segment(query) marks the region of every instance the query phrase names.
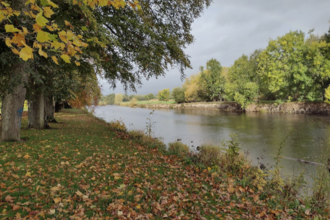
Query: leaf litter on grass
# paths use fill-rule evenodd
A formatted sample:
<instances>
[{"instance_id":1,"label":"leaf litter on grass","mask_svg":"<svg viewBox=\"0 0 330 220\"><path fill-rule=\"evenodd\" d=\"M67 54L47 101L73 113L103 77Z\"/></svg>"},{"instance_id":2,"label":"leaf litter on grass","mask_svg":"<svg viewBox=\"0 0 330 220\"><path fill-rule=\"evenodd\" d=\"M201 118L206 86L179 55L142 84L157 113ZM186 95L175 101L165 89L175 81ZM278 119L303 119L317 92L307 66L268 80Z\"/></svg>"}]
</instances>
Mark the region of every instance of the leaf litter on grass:
<instances>
[{"instance_id":1,"label":"leaf litter on grass","mask_svg":"<svg viewBox=\"0 0 330 220\"><path fill-rule=\"evenodd\" d=\"M126 134L113 131L109 125L91 116L78 111L64 111L56 115L61 124L52 124L55 129L38 131L34 130L22 130L22 135L30 137L29 141L21 143L2 143L0 150L0 217L4 219L44 219L48 218L63 219L174 219L269 219L312 218L316 214L308 210L300 211L281 206L268 205L273 196L261 196L262 192L257 186L242 186L236 178L225 173L216 172L210 168L203 169L193 165L186 165L183 159L174 155L165 154L155 149L151 149L128 138Z\"/></svg>"}]
</instances>

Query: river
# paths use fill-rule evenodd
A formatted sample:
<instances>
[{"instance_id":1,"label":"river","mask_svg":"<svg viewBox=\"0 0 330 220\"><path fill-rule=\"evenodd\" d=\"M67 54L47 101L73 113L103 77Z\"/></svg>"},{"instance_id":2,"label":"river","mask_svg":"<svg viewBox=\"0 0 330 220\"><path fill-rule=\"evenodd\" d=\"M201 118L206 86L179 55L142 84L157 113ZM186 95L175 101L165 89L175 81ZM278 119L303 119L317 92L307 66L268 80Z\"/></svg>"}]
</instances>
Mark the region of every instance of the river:
<instances>
[{"instance_id":1,"label":"river","mask_svg":"<svg viewBox=\"0 0 330 220\"><path fill-rule=\"evenodd\" d=\"M163 138L164 143L174 142L179 139L193 150L203 143L208 143L220 145L222 141L226 141L230 140L230 134L233 133L237 135L240 145L241 151L247 154L253 165L262 163L268 168L272 168L275 162L274 158L278 151L280 145L283 140L286 140L283 145L282 158L280 164L284 173L288 175L297 174L301 172L306 172L307 182L311 183L313 176L319 168L326 169L320 165L315 165L298 162L289 158L304 160L322 164L325 164L330 155L330 116L285 114L255 113L236 113L211 110L169 109L157 109L151 115L152 109L122 107L116 106L100 106L95 109L95 116L103 119L108 122L115 120L120 120L124 122L129 130L136 129L145 130L149 118L152 125L153 136Z\"/></svg>"}]
</instances>

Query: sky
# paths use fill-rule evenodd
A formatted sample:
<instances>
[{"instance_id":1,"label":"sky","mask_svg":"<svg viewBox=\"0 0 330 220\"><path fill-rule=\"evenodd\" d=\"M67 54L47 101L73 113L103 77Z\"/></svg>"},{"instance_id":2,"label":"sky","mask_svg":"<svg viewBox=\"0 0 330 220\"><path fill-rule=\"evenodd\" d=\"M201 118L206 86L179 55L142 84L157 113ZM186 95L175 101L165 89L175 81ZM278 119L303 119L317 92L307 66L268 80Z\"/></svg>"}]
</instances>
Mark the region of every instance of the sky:
<instances>
[{"instance_id":1,"label":"sky","mask_svg":"<svg viewBox=\"0 0 330 220\"><path fill-rule=\"evenodd\" d=\"M279 36L282 36L291 31L300 30L307 34L312 28L314 30L313 34L322 35L328 31L330 26L330 0L278 0L274 1L264 0L213 0L211 6L204 10L203 14L199 18L195 20L192 26L192 32L196 41L184 50L190 57L192 69L186 69L184 74L188 77L199 72L199 66L205 66L207 61L213 58L217 59L223 66L229 67L233 65L234 61L244 54L248 55L252 54L254 50L266 48L270 39L275 39ZM142 80L142 85L137 88L137 93L142 95L152 93L156 94L159 90L167 88L172 89L182 85L181 76L178 69L169 69L166 73L165 77L154 78L147 80ZM103 96L113 93L126 93L119 82L115 90L112 89L106 80L99 79ZM131 91L127 91L127 94L137 94Z\"/></svg>"}]
</instances>

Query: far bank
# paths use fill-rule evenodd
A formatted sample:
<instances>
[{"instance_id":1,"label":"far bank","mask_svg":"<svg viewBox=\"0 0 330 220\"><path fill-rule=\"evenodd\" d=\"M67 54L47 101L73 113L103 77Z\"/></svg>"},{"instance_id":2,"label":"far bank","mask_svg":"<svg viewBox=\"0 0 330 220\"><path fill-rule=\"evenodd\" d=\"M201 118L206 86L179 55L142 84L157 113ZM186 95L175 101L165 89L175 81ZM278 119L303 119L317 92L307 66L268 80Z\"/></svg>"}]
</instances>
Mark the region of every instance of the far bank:
<instances>
[{"instance_id":1,"label":"far bank","mask_svg":"<svg viewBox=\"0 0 330 220\"><path fill-rule=\"evenodd\" d=\"M301 114L315 114L330 115L330 105L326 103L322 102L292 102L279 104L275 103L255 103L251 104L243 111L238 103L232 102L218 102L214 103L200 102L195 102L193 103L169 104L138 104L129 107L138 107L156 109L195 109L214 110L218 110L232 112L259 112L278 113ZM123 103L120 105L128 107L130 103Z\"/></svg>"}]
</instances>

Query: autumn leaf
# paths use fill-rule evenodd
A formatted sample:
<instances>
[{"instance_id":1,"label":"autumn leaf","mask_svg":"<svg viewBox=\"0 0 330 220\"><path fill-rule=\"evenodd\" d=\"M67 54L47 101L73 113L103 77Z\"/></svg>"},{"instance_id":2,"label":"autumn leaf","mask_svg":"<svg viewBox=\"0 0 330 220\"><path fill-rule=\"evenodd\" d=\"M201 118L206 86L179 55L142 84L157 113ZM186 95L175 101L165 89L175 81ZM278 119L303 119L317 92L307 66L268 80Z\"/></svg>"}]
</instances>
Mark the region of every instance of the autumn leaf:
<instances>
[{"instance_id":1,"label":"autumn leaf","mask_svg":"<svg viewBox=\"0 0 330 220\"><path fill-rule=\"evenodd\" d=\"M51 17L54 13L51 8L52 7L45 7L44 9L44 13L45 17L50 18L51 18Z\"/></svg>"},{"instance_id":2,"label":"autumn leaf","mask_svg":"<svg viewBox=\"0 0 330 220\"><path fill-rule=\"evenodd\" d=\"M47 42L51 40L49 36L49 33L48 32L40 31L39 31L37 35L37 40L40 42Z\"/></svg>"},{"instance_id":3,"label":"autumn leaf","mask_svg":"<svg viewBox=\"0 0 330 220\"><path fill-rule=\"evenodd\" d=\"M39 55L41 56L45 56L43 57L48 58L47 52L46 54L44 51L42 51L41 47L39 50Z\"/></svg>"},{"instance_id":4,"label":"autumn leaf","mask_svg":"<svg viewBox=\"0 0 330 220\"><path fill-rule=\"evenodd\" d=\"M15 211L16 211L20 209L20 206L19 205L15 205L12 207L14 212Z\"/></svg>"},{"instance_id":5,"label":"autumn leaf","mask_svg":"<svg viewBox=\"0 0 330 220\"><path fill-rule=\"evenodd\" d=\"M27 61L29 59L33 59L33 49L31 47L27 46L26 46L20 51L19 55L20 53L20 58L21 58L25 61ZM28 157L30 156L28 154L24 156L25 159L29 159L25 157L29 156Z\"/></svg>"},{"instance_id":6,"label":"autumn leaf","mask_svg":"<svg viewBox=\"0 0 330 220\"><path fill-rule=\"evenodd\" d=\"M55 198L53 199L55 203L56 204L62 201L62 199L60 198Z\"/></svg>"},{"instance_id":7,"label":"autumn leaf","mask_svg":"<svg viewBox=\"0 0 330 220\"><path fill-rule=\"evenodd\" d=\"M62 54L61 57L66 63L72 63L70 61L70 57L68 55L64 54Z\"/></svg>"},{"instance_id":8,"label":"autumn leaf","mask_svg":"<svg viewBox=\"0 0 330 220\"><path fill-rule=\"evenodd\" d=\"M12 196L8 195L5 197L5 201L8 202L13 203L15 198L16 197L10 197Z\"/></svg>"},{"instance_id":9,"label":"autumn leaf","mask_svg":"<svg viewBox=\"0 0 330 220\"><path fill-rule=\"evenodd\" d=\"M41 26L42 27L46 26L46 24L50 21L48 20L44 17L42 16L43 12L41 12L36 16L36 20L37 24Z\"/></svg>"},{"instance_id":10,"label":"autumn leaf","mask_svg":"<svg viewBox=\"0 0 330 220\"><path fill-rule=\"evenodd\" d=\"M16 28L12 25L7 25L9 24L5 25L5 28L6 32L11 32L9 33L15 32L19 32L20 30Z\"/></svg>"},{"instance_id":11,"label":"autumn leaf","mask_svg":"<svg viewBox=\"0 0 330 220\"><path fill-rule=\"evenodd\" d=\"M27 159L31 158L30 157L29 154L27 154L22 158ZM31 49L32 51L32 48ZM31 53L32 53L32 52L31 51Z\"/></svg>"}]
</instances>

